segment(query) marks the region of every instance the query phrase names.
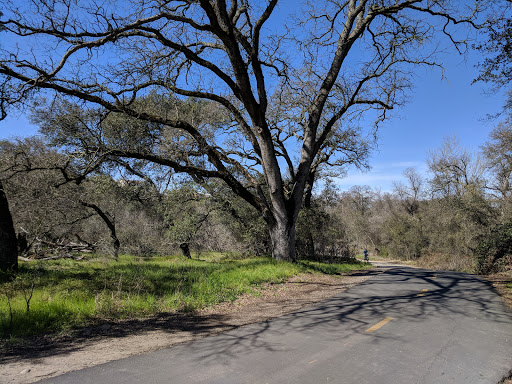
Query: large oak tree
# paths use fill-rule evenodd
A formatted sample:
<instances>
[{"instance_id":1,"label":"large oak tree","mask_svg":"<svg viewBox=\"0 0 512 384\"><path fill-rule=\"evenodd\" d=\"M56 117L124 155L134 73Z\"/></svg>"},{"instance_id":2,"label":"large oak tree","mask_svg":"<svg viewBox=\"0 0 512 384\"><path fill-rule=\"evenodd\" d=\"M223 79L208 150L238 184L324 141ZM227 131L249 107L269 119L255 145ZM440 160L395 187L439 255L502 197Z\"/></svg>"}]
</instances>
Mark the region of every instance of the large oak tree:
<instances>
[{"instance_id":1,"label":"large oak tree","mask_svg":"<svg viewBox=\"0 0 512 384\"><path fill-rule=\"evenodd\" d=\"M137 141L126 144L126 140L103 140L101 123L93 125L100 131L91 130L93 120L83 121L75 116L70 123L96 136L96 146L87 145L87 155L97 159L109 158L144 160L188 174L199 180L218 178L261 213L269 228L274 258L293 260L295 256L295 225L304 197L320 167L339 167L362 159L346 146L356 138L369 116L378 123L386 117L386 112L403 102L417 65L436 66L436 53L445 41L463 51L466 42L460 36L460 25L476 26L481 9L469 6L471 2L440 0L330 0L305 3L295 21L283 20L287 4L280 8L280 1L214 0L107 0L103 1L33 0L22 3L4 0L4 15L0 22L6 42L0 54L0 97L2 114L40 91L51 91L61 97L50 106L61 118L75 108L90 108L102 123L107 116L115 120L134 119L140 122ZM207 101L224 114L221 124L208 124L176 111L172 104L187 98ZM144 101L149 98L162 100L159 107ZM484 7L485 1L476 1L477 7ZM121 128L118 139L126 138Z\"/></svg>"}]
</instances>

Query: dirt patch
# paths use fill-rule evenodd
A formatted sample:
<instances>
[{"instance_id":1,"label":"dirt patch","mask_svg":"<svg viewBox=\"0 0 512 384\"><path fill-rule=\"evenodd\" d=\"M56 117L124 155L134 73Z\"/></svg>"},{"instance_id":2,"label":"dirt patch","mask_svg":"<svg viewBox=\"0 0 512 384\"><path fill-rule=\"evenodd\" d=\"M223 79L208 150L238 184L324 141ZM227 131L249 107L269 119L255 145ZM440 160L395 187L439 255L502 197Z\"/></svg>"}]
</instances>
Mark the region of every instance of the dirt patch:
<instances>
[{"instance_id":1,"label":"dirt patch","mask_svg":"<svg viewBox=\"0 0 512 384\"><path fill-rule=\"evenodd\" d=\"M485 276L486 279L491 282L494 287L501 296L507 305L512 309L512 290L506 286L509 284L512 284L512 276L510 272L504 272Z\"/></svg>"},{"instance_id":2,"label":"dirt patch","mask_svg":"<svg viewBox=\"0 0 512 384\"><path fill-rule=\"evenodd\" d=\"M381 271L371 270L338 277L329 275L305 274L295 277L283 284L266 284L256 290L251 294L246 294L233 302L220 304L203 310L188 314L172 313L147 319L108 323L82 329L66 336L46 336L31 340L15 348L11 347L0 352L0 375L2 383L17 384L31 383L42 379L56 376L68 372L139 354L157 350L218 333L244 325L263 321L292 312L311 304L324 300L366 280Z\"/></svg>"}]
</instances>

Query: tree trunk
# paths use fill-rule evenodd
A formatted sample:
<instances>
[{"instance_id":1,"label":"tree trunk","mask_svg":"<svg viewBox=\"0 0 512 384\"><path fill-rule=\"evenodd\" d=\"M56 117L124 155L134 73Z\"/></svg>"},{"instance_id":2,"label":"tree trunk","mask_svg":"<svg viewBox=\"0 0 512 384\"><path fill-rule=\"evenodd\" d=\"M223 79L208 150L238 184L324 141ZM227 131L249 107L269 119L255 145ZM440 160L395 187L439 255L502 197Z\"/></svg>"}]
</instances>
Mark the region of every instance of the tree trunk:
<instances>
[{"instance_id":1,"label":"tree trunk","mask_svg":"<svg viewBox=\"0 0 512 384\"><path fill-rule=\"evenodd\" d=\"M116 230L115 217L111 216L108 212L103 211L100 207L95 204L88 203L80 200L79 202L84 206L93 209L102 219L110 230L110 235L113 241L113 256L115 261L118 261L118 257L120 246L120 242L116 234Z\"/></svg>"},{"instance_id":2,"label":"tree trunk","mask_svg":"<svg viewBox=\"0 0 512 384\"><path fill-rule=\"evenodd\" d=\"M309 230L307 243L308 251L308 256L313 260L315 260L316 259L315 248L314 238L312 232L311 234L311 230Z\"/></svg>"},{"instance_id":3,"label":"tree trunk","mask_svg":"<svg viewBox=\"0 0 512 384\"><path fill-rule=\"evenodd\" d=\"M316 170L311 170L306 182L305 190L304 195L304 209L310 210L311 208L312 192L316 174ZM314 238L311 230L313 223L308 223L307 229L308 233L306 243L307 253L308 257L314 260L316 257L315 253L315 249Z\"/></svg>"},{"instance_id":4,"label":"tree trunk","mask_svg":"<svg viewBox=\"0 0 512 384\"><path fill-rule=\"evenodd\" d=\"M115 261L118 261L119 252L120 246L120 242L115 233L115 230L112 236L111 234L111 238L113 239L113 246L114 252L113 256Z\"/></svg>"},{"instance_id":5,"label":"tree trunk","mask_svg":"<svg viewBox=\"0 0 512 384\"><path fill-rule=\"evenodd\" d=\"M26 233L21 232L17 234L17 244L18 254L20 255L27 251L29 247L27 239Z\"/></svg>"},{"instance_id":6,"label":"tree trunk","mask_svg":"<svg viewBox=\"0 0 512 384\"><path fill-rule=\"evenodd\" d=\"M316 170L311 170L308 177L306 181L304 195L304 206L307 210L311 208L311 203L313 186L315 181L316 174Z\"/></svg>"},{"instance_id":7,"label":"tree trunk","mask_svg":"<svg viewBox=\"0 0 512 384\"><path fill-rule=\"evenodd\" d=\"M274 221L268 224L272 248L272 256L274 260L296 261L295 248L295 222L284 219L286 220Z\"/></svg>"},{"instance_id":8,"label":"tree trunk","mask_svg":"<svg viewBox=\"0 0 512 384\"><path fill-rule=\"evenodd\" d=\"M17 241L12 218L11 214L9 210L7 198L4 192L2 184L0 180L0 271L7 272L9 271L16 272L18 268L17 249Z\"/></svg>"},{"instance_id":9,"label":"tree trunk","mask_svg":"<svg viewBox=\"0 0 512 384\"><path fill-rule=\"evenodd\" d=\"M186 258L191 259L190 249L189 248L189 244L187 243L183 243L181 244L180 245L180 249L181 249L183 254Z\"/></svg>"}]
</instances>

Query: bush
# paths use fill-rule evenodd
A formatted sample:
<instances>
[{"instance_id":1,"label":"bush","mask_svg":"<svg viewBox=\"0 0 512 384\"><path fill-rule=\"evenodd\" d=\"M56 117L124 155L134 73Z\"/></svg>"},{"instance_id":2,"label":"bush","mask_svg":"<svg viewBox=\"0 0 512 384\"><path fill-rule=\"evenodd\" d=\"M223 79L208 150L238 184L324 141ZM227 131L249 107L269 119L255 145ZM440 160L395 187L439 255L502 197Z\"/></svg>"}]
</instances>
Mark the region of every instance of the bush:
<instances>
[{"instance_id":1,"label":"bush","mask_svg":"<svg viewBox=\"0 0 512 384\"><path fill-rule=\"evenodd\" d=\"M428 240L424 234L421 222L413 217L403 215L398 216L393 216L388 219L383 227L385 240L385 249L392 257L400 259L411 260L418 259L422 254L428 244Z\"/></svg>"},{"instance_id":2,"label":"bush","mask_svg":"<svg viewBox=\"0 0 512 384\"><path fill-rule=\"evenodd\" d=\"M346 260L355 258L355 254L350 244L343 224L338 221L330 214L320 207L312 207L314 208L304 209L300 212L296 230L296 254L298 259L306 259L325 260L327 259Z\"/></svg>"},{"instance_id":3,"label":"bush","mask_svg":"<svg viewBox=\"0 0 512 384\"><path fill-rule=\"evenodd\" d=\"M483 236L481 237L475 252L477 259L477 271L482 274L486 274L506 269L512 265L512 221L494 227L489 235Z\"/></svg>"}]
</instances>

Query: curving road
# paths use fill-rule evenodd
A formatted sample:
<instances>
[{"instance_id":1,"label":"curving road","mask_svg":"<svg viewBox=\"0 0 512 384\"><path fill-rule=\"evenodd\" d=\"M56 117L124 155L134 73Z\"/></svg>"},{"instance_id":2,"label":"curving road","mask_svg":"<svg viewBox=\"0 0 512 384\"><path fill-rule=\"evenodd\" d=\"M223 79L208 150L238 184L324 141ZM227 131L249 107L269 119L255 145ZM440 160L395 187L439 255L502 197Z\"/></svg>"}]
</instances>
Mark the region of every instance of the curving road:
<instances>
[{"instance_id":1,"label":"curving road","mask_svg":"<svg viewBox=\"0 0 512 384\"><path fill-rule=\"evenodd\" d=\"M247 383L276 384L288 383L399 384L454 383L467 384L476 383L497 384L512 369L512 312L507 308L488 282L474 275L451 272L436 272L428 270L395 266L329 300L288 315L168 349L116 361L46 380L40 383L118 383L122 384L143 383L211 383L234 384Z\"/></svg>"}]
</instances>

